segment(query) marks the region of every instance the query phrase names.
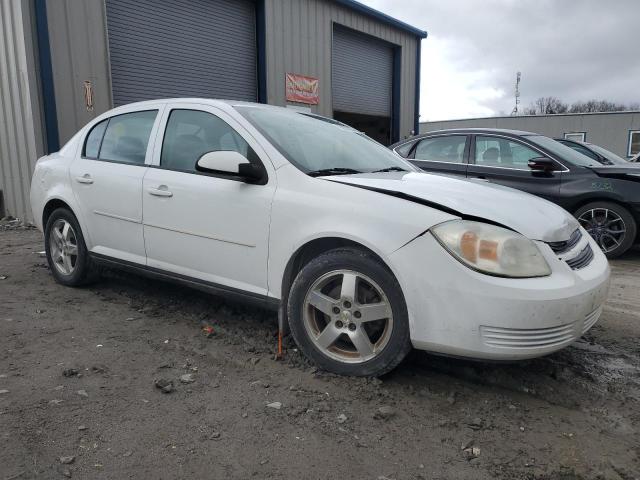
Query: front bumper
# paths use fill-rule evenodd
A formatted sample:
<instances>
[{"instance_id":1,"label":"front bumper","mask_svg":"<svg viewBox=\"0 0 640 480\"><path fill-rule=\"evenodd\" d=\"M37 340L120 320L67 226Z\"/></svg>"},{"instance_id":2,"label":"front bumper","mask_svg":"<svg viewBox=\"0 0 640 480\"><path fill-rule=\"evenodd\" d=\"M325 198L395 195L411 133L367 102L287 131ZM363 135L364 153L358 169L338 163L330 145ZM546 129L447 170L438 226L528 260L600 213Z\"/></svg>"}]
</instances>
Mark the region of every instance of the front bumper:
<instances>
[{"instance_id":1,"label":"front bumper","mask_svg":"<svg viewBox=\"0 0 640 480\"><path fill-rule=\"evenodd\" d=\"M428 232L391 255L392 262L405 296L409 315L411 338L414 347L438 353L482 359L511 360L532 358L556 351L574 342L597 322L608 294L610 269L607 260L591 237L583 231L584 240L577 248L583 248L588 241L594 251L594 258L587 266L574 271L543 242L537 243L552 269L552 275L539 278L513 279L490 276L469 269L454 258Z\"/></svg>"}]
</instances>

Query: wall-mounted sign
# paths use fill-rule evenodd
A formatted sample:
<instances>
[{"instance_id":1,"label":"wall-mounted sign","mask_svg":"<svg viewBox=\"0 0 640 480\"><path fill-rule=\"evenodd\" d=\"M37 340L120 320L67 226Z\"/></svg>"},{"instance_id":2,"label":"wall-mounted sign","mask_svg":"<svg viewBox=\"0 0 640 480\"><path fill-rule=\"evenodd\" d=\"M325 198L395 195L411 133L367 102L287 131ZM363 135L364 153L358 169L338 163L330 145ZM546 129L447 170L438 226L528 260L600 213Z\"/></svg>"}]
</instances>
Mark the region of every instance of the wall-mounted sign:
<instances>
[{"instance_id":1,"label":"wall-mounted sign","mask_svg":"<svg viewBox=\"0 0 640 480\"><path fill-rule=\"evenodd\" d=\"M294 102L316 105L319 103L319 81L317 78L291 73L286 73L286 100Z\"/></svg>"}]
</instances>

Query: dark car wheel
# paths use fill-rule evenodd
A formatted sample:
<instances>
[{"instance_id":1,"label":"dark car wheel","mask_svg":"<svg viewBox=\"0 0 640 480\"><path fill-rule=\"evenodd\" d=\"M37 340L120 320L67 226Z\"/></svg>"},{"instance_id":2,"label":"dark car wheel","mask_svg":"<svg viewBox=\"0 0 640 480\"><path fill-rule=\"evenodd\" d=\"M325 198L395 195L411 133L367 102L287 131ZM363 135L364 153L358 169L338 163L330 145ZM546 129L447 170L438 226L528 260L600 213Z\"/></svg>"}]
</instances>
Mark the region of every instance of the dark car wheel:
<instances>
[{"instance_id":1,"label":"dark car wheel","mask_svg":"<svg viewBox=\"0 0 640 480\"><path fill-rule=\"evenodd\" d=\"M79 224L73 213L65 208L58 208L49 216L44 230L45 238L45 250L50 269L56 281L67 286L79 286L87 283L93 279L96 272L89 256Z\"/></svg>"},{"instance_id":2,"label":"dark car wheel","mask_svg":"<svg viewBox=\"0 0 640 480\"><path fill-rule=\"evenodd\" d=\"M609 202L594 202L583 206L576 211L574 215L582 226L586 229L599 245L602 250L608 258L615 258L626 252L633 244L636 237L637 226L635 220L628 210L618 204Z\"/></svg>"},{"instance_id":3,"label":"dark car wheel","mask_svg":"<svg viewBox=\"0 0 640 480\"><path fill-rule=\"evenodd\" d=\"M401 289L393 274L378 260L364 250L345 248L333 250L319 256L304 266L295 279L288 300L288 316L293 337L303 353L320 367L328 371L343 375L366 376L378 376L390 371L400 363L411 349L407 309Z\"/></svg>"}]
</instances>

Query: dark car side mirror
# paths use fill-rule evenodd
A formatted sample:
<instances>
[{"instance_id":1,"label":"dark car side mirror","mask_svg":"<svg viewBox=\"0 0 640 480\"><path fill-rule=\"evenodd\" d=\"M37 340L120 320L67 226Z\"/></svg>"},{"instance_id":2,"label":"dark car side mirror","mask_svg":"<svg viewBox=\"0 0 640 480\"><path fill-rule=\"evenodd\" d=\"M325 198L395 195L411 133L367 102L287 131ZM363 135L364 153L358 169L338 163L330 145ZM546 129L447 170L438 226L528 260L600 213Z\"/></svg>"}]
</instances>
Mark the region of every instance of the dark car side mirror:
<instances>
[{"instance_id":1,"label":"dark car side mirror","mask_svg":"<svg viewBox=\"0 0 640 480\"><path fill-rule=\"evenodd\" d=\"M548 173L554 171L556 167L555 162L548 158L544 157L534 158L528 161L528 165L531 170L535 172L543 172Z\"/></svg>"}]
</instances>

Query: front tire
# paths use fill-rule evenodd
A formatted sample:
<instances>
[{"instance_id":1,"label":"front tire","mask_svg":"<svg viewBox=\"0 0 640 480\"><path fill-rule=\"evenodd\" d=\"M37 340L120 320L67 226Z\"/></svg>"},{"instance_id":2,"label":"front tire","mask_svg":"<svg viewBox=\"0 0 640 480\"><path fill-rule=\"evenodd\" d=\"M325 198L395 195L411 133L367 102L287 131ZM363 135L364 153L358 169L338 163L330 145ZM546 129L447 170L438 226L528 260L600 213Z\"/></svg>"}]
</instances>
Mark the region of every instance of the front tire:
<instances>
[{"instance_id":1,"label":"front tire","mask_svg":"<svg viewBox=\"0 0 640 480\"><path fill-rule=\"evenodd\" d=\"M578 209L574 215L582 226L594 239L608 258L615 258L625 253L633 244L636 238L637 226L634 218L627 209L615 203L602 201L589 203Z\"/></svg>"},{"instance_id":2,"label":"front tire","mask_svg":"<svg viewBox=\"0 0 640 480\"><path fill-rule=\"evenodd\" d=\"M90 259L79 223L73 213L65 208L58 208L52 212L47 221L45 228L45 250L50 270L56 281L66 286L80 286L90 282L93 278L95 270Z\"/></svg>"},{"instance_id":3,"label":"front tire","mask_svg":"<svg viewBox=\"0 0 640 480\"><path fill-rule=\"evenodd\" d=\"M320 255L303 267L293 282L287 304L291 332L301 351L317 365L323 369L337 374L357 376L379 376L395 368L405 357L411 349L407 309L401 289L393 274L379 261L366 251L354 248L340 248Z\"/></svg>"}]
</instances>

